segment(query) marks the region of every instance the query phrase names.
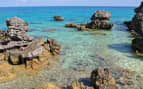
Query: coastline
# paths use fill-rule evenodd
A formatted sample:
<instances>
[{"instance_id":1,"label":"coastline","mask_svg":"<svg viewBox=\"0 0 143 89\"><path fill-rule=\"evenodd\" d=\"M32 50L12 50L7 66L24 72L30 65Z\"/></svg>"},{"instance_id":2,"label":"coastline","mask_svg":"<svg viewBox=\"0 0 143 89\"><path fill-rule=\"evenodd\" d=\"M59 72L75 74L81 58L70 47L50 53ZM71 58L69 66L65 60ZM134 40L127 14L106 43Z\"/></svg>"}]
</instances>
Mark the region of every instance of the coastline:
<instances>
[{"instance_id":1,"label":"coastline","mask_svg":"<svg viewBox=\"0 0 143 89\"><path fill-rule=\"evenodd\" d=\"M50 82L57 85L61 87L65 87L63 85L70 86L71 82L75 80L79 80L80 79L85 78L85 82L89 82L89 78L91 73L94 68L100 67L104 67L111 68L115 68L113 74L116 72L123 71L121 67L129 69L132 71L136 71L137 73L138 74L132 76L137 77L138 80L134 79L130 81L138 84L136 85L141 85L141 81L142 81L139 76L143 74L141 70L142 70L142 61L134 55L130 47L131 41L133 38L131 34L127 32L126 31L127 28L122 24L115 24L115 25L112 29L112 31L100 31L102 33L107 35L95 34L99 31L88 32L87 31L83 32L79 32L75 29L69 28L62 28L64 24L64 22L59 22L55 23L56 22L50 20L48 23L44 24L44 26L42 27L40 23L37 24L33 24L33 26L30 26L34 28L35 25L39 26L40 30L35 30L31 30L30 34L37 36L38 35L43 37L39 38L40 40L43 39L47 38L49 36L58 40L63 47L62 51L60 55L61 58L60 58L58 63L50 66L43 69L34 76L29 76L25 75L24 77L18 78L15 80L10 81L3 83L0 84L1 88L6 89L14 88L15 89L29 89L38 84L41 84L46 82ZM48 28L46 31L41 30L43 27L47 28L47 24L50 22L54 24L51 25L52 28L56 28L57 29L52 29L50 32ZM122 89L126 87L119 84L119 88ZM135 85L132 86L132 83L127 86L131 87L135 87ZM75 21L69 19L68 22L70 22ZM94 35L90 35L90 33L95 33ZM121 77L119 76L113 75L116 77ZM15 86L18 84L18 87ZM79 21L76 22L80 23L80 21L78 22ZM141 87L143 86L139 86L137 87Z\"/></svg>"}]
</instances>

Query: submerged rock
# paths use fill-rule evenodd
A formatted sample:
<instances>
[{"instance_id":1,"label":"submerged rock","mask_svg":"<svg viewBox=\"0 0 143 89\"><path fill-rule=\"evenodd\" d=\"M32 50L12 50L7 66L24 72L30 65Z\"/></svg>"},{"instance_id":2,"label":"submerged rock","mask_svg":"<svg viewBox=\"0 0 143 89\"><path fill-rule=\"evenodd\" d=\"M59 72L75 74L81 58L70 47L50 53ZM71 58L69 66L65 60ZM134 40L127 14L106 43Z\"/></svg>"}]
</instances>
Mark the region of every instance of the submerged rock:
<instances>
[{"instance_id":1,"label":"submerged rock","mask_svg":"<svg viewBox=\"0 0 143 89\"><path fill-rule=\"evenodd\" d=\"M34 89L62 89L54 85L49 83L45 83L45 84L40 85L33 88Z\"/></svg>"},{"instance_id":2,"label":"submerged rock","mask_svg":"<svg viewBox=\"0 0 143 89\"><path fill-rule=\"evenodd\" d=\"M109 69L103 68L98 68L94 70L91 74L91 83L94 87L96 89L117 89L116 86L116 81L115 80L109 72Z\"/></svg>"},{"instance_id":3,"label":"submerged rock","mask_svg":"<svg viewBox=\"0 0 143 89\"><path fill-rule=\"evenodd\" d=\"M54 16L54 20L57 21L63 21L64 19L64 17L60 16Z\"/></svg>"},{"instance_id":4,"label":"submerged rock","mask_svg":"<svg viewBox=\"0 0 143 89\"><path fill-rule=\"evenodd\" d=\"M92 87L86 86L81 82L77 81L73 81L75 82L72 82L72 89L95 89Z\"/></svg>"}]
</instances>

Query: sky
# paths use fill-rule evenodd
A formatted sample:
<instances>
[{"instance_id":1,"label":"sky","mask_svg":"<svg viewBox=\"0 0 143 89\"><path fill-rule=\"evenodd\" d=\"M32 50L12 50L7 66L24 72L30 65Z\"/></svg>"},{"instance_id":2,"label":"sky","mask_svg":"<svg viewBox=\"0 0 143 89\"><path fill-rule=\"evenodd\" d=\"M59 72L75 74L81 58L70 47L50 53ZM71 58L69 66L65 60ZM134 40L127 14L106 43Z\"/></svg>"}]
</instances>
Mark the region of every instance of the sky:
<instances>
[{"instance_id":1,"label":"sky","mask_svg":"<svg viewBox=\"0 0 143 89\"><path fill-rule=\"evenodd\" d=\"M142 0L0 0L0 7L4 7L17 6L139 6Z\"/></svg>"}]
</instances>

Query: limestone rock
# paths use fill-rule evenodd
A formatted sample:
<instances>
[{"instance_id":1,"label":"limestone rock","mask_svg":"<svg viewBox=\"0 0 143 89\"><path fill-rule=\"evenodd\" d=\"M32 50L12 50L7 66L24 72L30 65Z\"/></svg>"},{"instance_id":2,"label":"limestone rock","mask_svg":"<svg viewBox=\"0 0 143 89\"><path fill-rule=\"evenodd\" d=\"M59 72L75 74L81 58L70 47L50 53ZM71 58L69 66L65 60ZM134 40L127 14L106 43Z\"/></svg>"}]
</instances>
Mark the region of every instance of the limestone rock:
<instances>
[{"instance_id":1,"label":"limestone rock","mask_svg":"<svg viewBox=\"0 0 143 89\"><path fill-rule=\"evenodd\" d=\"M92 15L91 20L95 20L93 21L98 20L107 20L108 21L111 17L111 13L106 11L97 11Z\"/></svg>"},{"instance_id":2,"label":"limestone rock","mask_svg":"<svg viewBox=\"0 0 143 89\"><path fill-rule=\"evenodd\" d=\"M111 87L113 87L111 89L115 89L116 89L116 81L115 80L109 72L109 70L105 68L98 68L94 70L91 74L91 83L94 87L96 89L105 89L107 89L106 88L103 88L107 86L109 87L109 88L107 88L108 89Z\"/></svg>"},{"instance_id":3,"label":"limestone rock","mask_svg":"<svg viewBox=\"0 0 143 89\"><path fill-rule=\"evenodd\" d=\"M71 24L66 24L65 27L74 28L76 28L78 26L74 23L69 23Z\"/></svg>"},{"instance_id":4,"label":"limestone rock","mask_svg":"<svg viewBox=\"0 0 143 89\"><path fill-rule=\"evenodd\" d=\"M60 16L54 16L54 20L57 21L63 21L64 19L64 17Z\"/></svg>"},{"instance_id":5,"label":"limestone rock","mask_svg":"<svg viewBox=\"0 0 143 89\"><path fill-rule=\"evenodd\" d=\"M92 87L85 86L81 81L81 83L77 81L73 81L75 82L72 82L72 89L95 89Z\"/></svg>"},{"instance_id":6,"label":"limestone rock","mask_svg":"<svg viewBox=\"0 0 143 89\"><path fill-rule=\"evenodd\" d=\"M47 43L49 46L50 50L49 51L54 55L55 55L59 54L61 47L59 43L54 39L49 38L47 39Z\"/></svg>"},{"instance_id":7,"label":"limestone rock","mask_svg":"<svg viewBox=\"0 0 143 89\"><path fill-rule=\"evenodd\" d=\"M45 84L40 85L33 88L34 89L62 89L54 85L49 83L45 83Z\"/></svg>"}]
</instances>

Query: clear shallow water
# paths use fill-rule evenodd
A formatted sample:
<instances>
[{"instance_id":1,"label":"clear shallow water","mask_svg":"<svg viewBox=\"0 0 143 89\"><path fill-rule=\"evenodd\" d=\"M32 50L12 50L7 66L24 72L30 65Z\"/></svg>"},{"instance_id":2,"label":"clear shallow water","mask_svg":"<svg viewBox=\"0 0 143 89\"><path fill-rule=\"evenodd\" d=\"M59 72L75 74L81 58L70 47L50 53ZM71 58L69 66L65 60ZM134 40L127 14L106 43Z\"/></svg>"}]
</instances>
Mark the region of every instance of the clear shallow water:
<instances>
[{"instance_id":1,"label":"clear shallow water","mask_svg":"<svg viewBox=\"0 0 143 89\"><path fill-rule=\"evenodd\" d=\"M45 40L47 37L51 37L57 39L61 44L63 48L61 54L62 67L65 68L74 68L78 66L87 66L93 68L98 66L111 67L121 67L128 68L134 71L136 71L143 74L142 69L143 71L143 59L141 58L137 58L132 51L130 47L132 36L127 32L126 31L127 28L122 23L126 20L131 20L131 19L134 14L134 8L132 7L80 7L24 7L26 8L22 7L18 8L0 8L0 28L2 29L6 29L5 20L10 17L17 16L22 18L26 21L29 22L31 30L28 32L36 38ZM86 23L90 21L89 19L91 16L96 10L105 10L110 11L112 15L111 22L117 23L121 23L122 24L115 24L112 30L113 31L94 31L100 33L104 33L107 35L90 35L90 33L95 33L93 32L78 32L76 29L66 28L63 26L67 23L69 23L74 22L78 24L82 23ZM56 16L54 15L59 15L64 17L65 21L61 22L57 22L53 20L53 16Z\"/></svg>"}]
</instances>

